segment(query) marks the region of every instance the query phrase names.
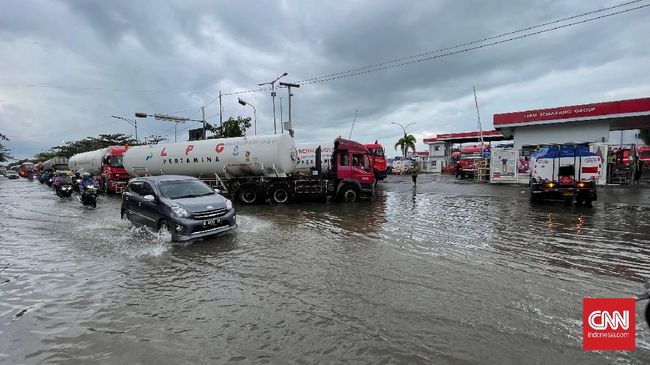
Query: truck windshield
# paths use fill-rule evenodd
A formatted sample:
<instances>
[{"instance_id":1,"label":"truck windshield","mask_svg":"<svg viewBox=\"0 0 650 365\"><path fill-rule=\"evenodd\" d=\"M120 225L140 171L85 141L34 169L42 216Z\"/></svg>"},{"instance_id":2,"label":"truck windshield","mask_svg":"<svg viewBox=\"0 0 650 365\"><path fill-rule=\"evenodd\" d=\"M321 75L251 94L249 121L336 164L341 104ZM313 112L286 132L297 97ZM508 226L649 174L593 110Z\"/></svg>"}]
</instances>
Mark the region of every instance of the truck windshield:
<instances>
[{"instance_id":1,"label":"truck windshield","mask_svg":"<svg viewBox=\"0 0 650 365\"><path fill-rule=\"evenodd\" d=\"M374 156L381 157L385 156L384 155L384 153L382 149L378 148L374 150Z\"/></svg>"},{"instance_id":2,"label":"truck windshield","mask_svg":"<svg viewBox=\"0 0 650 365\"><path fill-rule=\"evenodd\" d=\"M215 194L214 190L204 183L198 180L179 180L175 181L168 181L160 182L159 185L160 191L162 195L171 199L189 198Z\"/></svg>"},{"instance_id":3,"label":"truck windshield","mask_svg":"<svg viewBox=\"0 0 650 365\"><path fill-rule=\"evenodd\" d=\"M110 166L116 168L123 168L123 156L111 156L110 161Z\"/></svg>"}]
</instances>

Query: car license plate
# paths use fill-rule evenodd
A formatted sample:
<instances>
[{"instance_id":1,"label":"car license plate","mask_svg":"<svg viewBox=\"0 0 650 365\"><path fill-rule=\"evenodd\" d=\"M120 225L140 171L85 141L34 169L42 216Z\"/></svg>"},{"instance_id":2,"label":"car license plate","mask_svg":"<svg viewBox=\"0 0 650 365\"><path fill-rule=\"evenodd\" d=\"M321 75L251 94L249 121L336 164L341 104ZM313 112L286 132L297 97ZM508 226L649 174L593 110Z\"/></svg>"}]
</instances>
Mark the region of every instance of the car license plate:
<instances>
[{"instance_id":1,"label":"car license plate","mask_svg":"<svg viewBox=\"0 0 650 365\"><path fill-rule=\"evenodd\" d=\"M571 192L565 192L564 191L563 196L571 196L574 194Z\"/></svg>"},{"instance_id":2,"label":"car license plate","mask_svg":"<svg viewBox=\"0 0 650 365\"><path fill-rule=\"evenodd\" d=\"M216 225L220 223L220 219L210 219L212 220L208 220L204 221L204 226L209 226Z\"/></svg>"}]
</instances>

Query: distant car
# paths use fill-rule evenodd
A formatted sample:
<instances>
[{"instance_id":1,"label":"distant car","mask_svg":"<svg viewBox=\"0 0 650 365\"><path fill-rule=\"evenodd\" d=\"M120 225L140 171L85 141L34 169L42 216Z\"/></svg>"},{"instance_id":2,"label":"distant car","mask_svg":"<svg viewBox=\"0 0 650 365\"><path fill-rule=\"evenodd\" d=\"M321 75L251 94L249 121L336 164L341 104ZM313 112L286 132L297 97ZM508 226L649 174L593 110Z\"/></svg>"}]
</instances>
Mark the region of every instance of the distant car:
<instances>
[{"instance_id":1,"label":"distant car","mask_svg":"<svg viewBox=\"0 0 650 365\"><path fill-rule=\"evenodd\" d=\"M167 230L171 233L173 241L185 241L193 239L227 232L236 228L236 214L231 201L222 196L203 182L194 177L171 175L143 177L130 180L122 196L121 217L129 220L137 225L146 225L157 231L162 229Z\"/></svg>"},{"instance_id":2,"label":"distant car","mask_svg":"<svg viewBox=\"0 0 650 365\"><path fill-rule=\"evenodd\" d=\"M19 179L20 176L19 175L16 171L10 170L6 172L6 177L9 179Z\"/></svg>"}]
</instances>

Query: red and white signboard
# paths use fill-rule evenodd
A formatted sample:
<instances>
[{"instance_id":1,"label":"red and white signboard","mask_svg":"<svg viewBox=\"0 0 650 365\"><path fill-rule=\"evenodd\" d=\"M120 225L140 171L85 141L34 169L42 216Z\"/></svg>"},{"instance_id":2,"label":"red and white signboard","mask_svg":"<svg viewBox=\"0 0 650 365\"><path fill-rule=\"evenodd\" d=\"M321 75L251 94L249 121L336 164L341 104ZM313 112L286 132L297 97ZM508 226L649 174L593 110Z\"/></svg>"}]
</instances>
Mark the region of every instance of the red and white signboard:
<instances>
[{"instance_id":1,"label":"red and white signboard","mask_svg":"<svg viewBox=\"0 0 650 365\"><path fill-rule=\"evenodd\" d=\"M533 110L509 113L494 114L493 121L495 128L511 127L561 122L613 118L631 116L650 115L650 98L643 98L618 101L568 106L553 108Z\"/></svg>"}]
</instances>

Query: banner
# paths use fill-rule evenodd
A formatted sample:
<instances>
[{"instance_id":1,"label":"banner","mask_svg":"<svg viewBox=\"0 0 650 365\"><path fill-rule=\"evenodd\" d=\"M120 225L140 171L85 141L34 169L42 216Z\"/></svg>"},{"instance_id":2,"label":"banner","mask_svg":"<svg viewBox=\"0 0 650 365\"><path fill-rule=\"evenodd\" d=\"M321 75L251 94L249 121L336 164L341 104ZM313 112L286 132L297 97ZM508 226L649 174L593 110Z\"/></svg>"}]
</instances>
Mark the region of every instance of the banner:
<instances>
[{"instance_id":1,"label":"banner","mask_svg":"<svg viewBox=\"0 0 650 365\"><path fill-rule=\"evenodd\" d=\"M490 183L517 183L518 153L514 148L494 148L491 150L490 169Z\"/></svg>"}]
</instances>

